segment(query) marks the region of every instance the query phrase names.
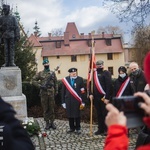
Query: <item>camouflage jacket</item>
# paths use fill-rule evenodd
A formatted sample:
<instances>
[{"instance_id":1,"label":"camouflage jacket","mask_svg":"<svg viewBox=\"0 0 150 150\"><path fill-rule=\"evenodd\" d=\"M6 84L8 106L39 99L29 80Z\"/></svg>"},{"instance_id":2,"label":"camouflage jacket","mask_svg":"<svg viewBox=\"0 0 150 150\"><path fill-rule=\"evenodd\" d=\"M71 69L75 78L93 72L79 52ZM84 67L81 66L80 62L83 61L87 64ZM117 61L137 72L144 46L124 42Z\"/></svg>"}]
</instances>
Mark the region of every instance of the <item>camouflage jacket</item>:
<instances>
[{"instance_id":1,"label":"camouflage jacket","mask_svg":"<svg viewBox=\"0 0 150 150\"><path fill-rule=\"evenodd\" d=\"M56 75L54 71L48 71L42 70L44 71L41 71L34 76L32 82L35 86L39 87L39 88L44 85L47 84L47 89L49 89L53 87L55 91L55 93L58 93L58 86L57 79ZM49 81L48 83L46 82ZM50 77L50 81L49 79Z\"/></svg>"}]
</instances>

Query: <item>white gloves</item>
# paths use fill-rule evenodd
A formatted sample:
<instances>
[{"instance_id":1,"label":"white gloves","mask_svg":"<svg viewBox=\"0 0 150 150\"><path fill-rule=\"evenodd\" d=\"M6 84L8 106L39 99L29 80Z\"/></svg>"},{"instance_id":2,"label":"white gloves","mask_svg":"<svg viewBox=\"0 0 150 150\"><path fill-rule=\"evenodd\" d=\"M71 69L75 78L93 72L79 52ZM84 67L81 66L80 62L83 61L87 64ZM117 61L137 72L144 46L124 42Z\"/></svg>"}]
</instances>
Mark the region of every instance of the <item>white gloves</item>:
<instances>
[{"instance_id":1,"label":"white gloves","mask_svg":"<svg viewBox=\"0 0 150 150\"><path fill-rule=\"evenodd\" d=\"M66 108L66 103L63 103L62 105L65 110Z\"/></svg>"}]
</instances>

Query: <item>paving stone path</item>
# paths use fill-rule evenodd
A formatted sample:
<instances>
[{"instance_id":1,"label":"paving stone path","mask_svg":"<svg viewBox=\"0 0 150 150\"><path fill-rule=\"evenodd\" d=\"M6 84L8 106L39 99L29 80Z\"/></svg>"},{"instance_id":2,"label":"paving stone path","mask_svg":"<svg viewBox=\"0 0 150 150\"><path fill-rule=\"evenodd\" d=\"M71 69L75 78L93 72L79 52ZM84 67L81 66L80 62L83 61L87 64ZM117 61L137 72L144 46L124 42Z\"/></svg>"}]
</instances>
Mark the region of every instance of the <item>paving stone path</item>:
<instances>
[{"instance_id":1,"label":"paving stone path","mask_svg":"<svg viewBox=\"0 0 150 150\"><path fill-rule=\"evenodd\" d=\"M45 123L44 122L43 118L36 118L37 123L38 122L41 129L41 132L46 132L47 134L47 136L46 137L42 137L36 136L31 137L31 139L33 142L36 148L36 150L103 150L104 143L105 139L105 136L99 135L94 135L90 136L89 131L89 124L83 123L81 123L82 131L80 135L78 135L75 133L68 134L65 132L69 129L68 122L69 121L60 120L56 120L55 123L57 127L57 129L55 130L51 129L47 131L44 130ZM135 129L130 129L130 133L129 137L130 139L130 143L129 150L134 150L135 144L137 137L137 130ZM94 133L97 129L97 125L93 125L93 131Z\"/></svg>"}]
</instances>

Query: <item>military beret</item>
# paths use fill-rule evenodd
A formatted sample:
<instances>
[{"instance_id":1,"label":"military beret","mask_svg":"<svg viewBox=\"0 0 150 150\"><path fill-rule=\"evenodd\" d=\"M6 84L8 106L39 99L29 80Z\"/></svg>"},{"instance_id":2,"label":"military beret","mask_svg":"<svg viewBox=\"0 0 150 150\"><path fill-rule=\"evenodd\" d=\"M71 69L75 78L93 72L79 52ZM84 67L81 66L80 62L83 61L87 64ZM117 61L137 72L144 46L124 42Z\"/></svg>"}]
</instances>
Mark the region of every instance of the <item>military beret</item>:
<instances>
[{"instance_id":1,"label":"military beret","mask_svg":"<svg viewBox=\"0 0 150 150\"><path fill-rule=\"evenodd\" d=\"M49 60L48 59L44 59L43 61L43 65L49 63Z\"/></svg>"},{"instance_id":2,"label":"military beret","mask_svg":"<svg viewBox=\"0 0 150 150\"><path fill-rule=\"evenodd\" d=\"M101 60L98 60L96 63L96 65L103 65L105 63Z\"/></svg>"},{"instance_id":3,"label":"military beret","mask_svg":"<svg viewBox=\"0 0 150 150\"><path fill-rule=\"evenodd\" d=\"M67 71L70 73L73 72L77 72L77 68L71 68Z\"/></svg>"},{"instance_id":4,"label":"military beret","mask_svg":"<svg viewBox=\"0 0 150 150\"><path fill-rule=\"evenodd\" d=\"M124 66L120 66L118 69L118 72L122 71L122 72L126 73L127 71L127 70Z\"/></svg>"}]
</instances>

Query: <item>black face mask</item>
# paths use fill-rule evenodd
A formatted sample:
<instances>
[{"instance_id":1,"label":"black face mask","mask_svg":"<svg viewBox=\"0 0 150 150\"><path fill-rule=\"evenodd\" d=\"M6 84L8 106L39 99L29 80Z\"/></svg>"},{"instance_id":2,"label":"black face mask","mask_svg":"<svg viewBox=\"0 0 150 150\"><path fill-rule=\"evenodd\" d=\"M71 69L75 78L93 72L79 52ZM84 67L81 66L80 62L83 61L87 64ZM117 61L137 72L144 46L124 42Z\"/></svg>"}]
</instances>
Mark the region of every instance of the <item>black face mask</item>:
<instances>
[{"instance_id":1,"label":"black face mask","mask_svg":"<svg viewBox=\"0 0 150 150\"><path fill-rule=\"evenodd\" d=\"M98 73L99 72L103 71L103 68L97 68Z\"/></svg>"},{"instance_id":2,"label":"black face mask","mask_svg":"<svg viewBox=\"0 0 150 150\"><path fill-rule=\"evenodd\" d=\"M132 71L133 76L137 76L139 72L139 69L135 70L133 73Z\"/></svg>"},{"instance_id":3,"label":"black face mask","mask_svg":"<svg viewBox=\"0 0 150 150\"><path fill-rule=\"evenodd\" d=\"M45 66L44 65L45 70L49 70L49 65Z\"/></svg>"}]
</instances>

